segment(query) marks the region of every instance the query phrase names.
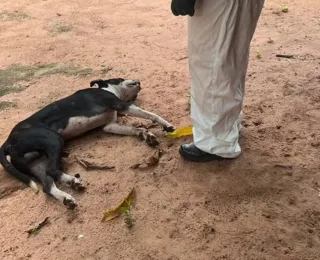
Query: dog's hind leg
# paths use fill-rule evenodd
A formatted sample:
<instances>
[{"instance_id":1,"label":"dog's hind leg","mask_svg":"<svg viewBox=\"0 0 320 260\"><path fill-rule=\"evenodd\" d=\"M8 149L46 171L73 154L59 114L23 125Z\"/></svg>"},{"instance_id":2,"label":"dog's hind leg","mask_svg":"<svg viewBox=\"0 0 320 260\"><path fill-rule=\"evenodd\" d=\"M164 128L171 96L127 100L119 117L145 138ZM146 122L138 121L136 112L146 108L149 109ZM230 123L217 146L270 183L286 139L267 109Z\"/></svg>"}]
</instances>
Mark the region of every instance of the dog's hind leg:
<instances>
[{"instance_id":1,"label":"dog's hind leg","mask_svg":"<svg viewBox=\"0 0 320 260\"><path fill-rule=\"evenodd\" d=\"M103 128L104 132L122 135L137 136L141 139L145 141L149 146L153 147L159 144L159 143L154 135L150 132L143 128L137 128L133 126L130 126L120 125L116 123L111 123L107 125Z\"/></svg>"},{"instance_id":2,"label":"dog's hind leg","mask_svg":"<svg viewBox=\"0 0 320 260\"><path fill-rule=\"evenodd\" d=\"M70 209L74 209L77 205L74 198L70 195L67 193L62 191L57 188L54 182L52 182L52 184L50 188L49 193L50 194L60 201ZM49 177L51 176L46 176ZM51 179L53 180L52 177Z\"/></svg>"},{"instance_id":3,"label":"dog's hind leg","mask_svg":"<svg viewBox=\"0 0 320 260\"><path fill-rule=\"evenodd\" d=\"M59 181L62 177L63 173L61 169L61 160L63 152L63 148L64 144L62 137L57 134L54 134L56 135L52 136L43 141L44 147L44 153L46 154L48 161L46 171L47 174L52 177L55 181Z\"/></svg>"},{"instance_id":4,"label":"dog's hind leg","mask_svg":"<svg viewBox=\"0 0 320 260\"><path fill-rule=\"evenodd\" d=\"M72 196L65 192L57 188L52 177L45 174L41 175L43 176L41 181L43 185L43 190L46 194L51 195L60 201L69 208L72 209L74 209L77 205L74 198Z\"/></svg>"},{"instance_id":5,"label":"dog's hind leg","mask_svg":"<svg viewBox=\"0 0 320 260\"><path fill-rule=\"evenodd\" d=\"M69 208L73 209L77 206L74 198L66 192L62 191L56 187L54 180L52 177L46 174L46 170L48 162L47 158L43 156L43 157L32 162L29 166L33 174L41 183L43 187L43 190L45 193L54 197L60 201Z\"/></svg>"},{"instance_id":6,"label":"dog's hind leg","mask_svg":"<svg viewBox=\"0 0 320 260\"><path fill-rule=\"evenodd\" d=\"M84 184L83 184L79 174L75 174L75 176L72 176L68 174L64 173L62 173L61 177L59 181L60 181L65 184L69 185L72 189L79 191L84 191L85 189L85 188Z\"/></svg>"},{"instance_id":7,"label":"dog's hind leg","mask_svg":"<svg viewBox=\"0 0 320 260\"><path fill-rule=\"evenodd\" d=\"M10 157L12 158L10 159L12 164L17 170L26 174L28 174L25 176L32 176L32 173L29 167L26 159L18 154L14 152L13 152ZM37 193L39 191L37 186L35 182L31 180L30 179L29 185L34 192Z\"/></svg>"},{"instance_id":8,"label":"dog's hind leg","mask_svg":"<svg viewBox=\"0 0 320 260\"><path fill-rule=\"evenodd\" d=\"M63 153L63 144L64 144L62 139L59 135L59 138L52 138L47 141L46 155L47 153L48 162L46 172L49 175L56 181L60 181L71 186L71 188L72 188L79 191L83 191L85 188L81 181L79 173L78 175L77 173L74 177L63 172L62 173L61 166L61 160Z\"/></svg>"},{"instance_id":9,"label":"dog's hind leg","mask_svg":"<svg viewBox=\"0 0 320 260\"><path fill-rule=\"evenodd\" d=\"M25 159L28 163L32 161L41 157L41 154L40 153L35 151L36 152L30 152L25 154L24 157Z\"/></svg>"},{"instance_id":10,"label":"dog's hind leg","mask_svg":"<svg viewBox=\"0 0 320 260\"><path fill-rule=\"evenodd\" d=\"M72 176L61 171L61 175L56 176L55 181L64 183L71 187L73 189L78 191L82 191L85 190L85 186L83 185L79 174L75 174L75 176ZM33 162L28 162L28 166L29 166L33 174L36 175L45 174L48 166L49 161L47 157L44 155L38 159L31 161Z\"/></svg>"},{"instance_id":11,"label":"dog's hind leg","mask_svg":"<svg viewBox=\"0 0 320 260\"><path fill-rule=\"evenodd\" d=\"M26 161L23 156L20 156L14 153L13 152L10 157L11 164L8 166L6 167L11 167L12 172L10 172L11 174L12 175L29 186L35 193L38 193L39 191L37 185L31 178L32 173L26 162Z\"/></svg>"}]
</instances>

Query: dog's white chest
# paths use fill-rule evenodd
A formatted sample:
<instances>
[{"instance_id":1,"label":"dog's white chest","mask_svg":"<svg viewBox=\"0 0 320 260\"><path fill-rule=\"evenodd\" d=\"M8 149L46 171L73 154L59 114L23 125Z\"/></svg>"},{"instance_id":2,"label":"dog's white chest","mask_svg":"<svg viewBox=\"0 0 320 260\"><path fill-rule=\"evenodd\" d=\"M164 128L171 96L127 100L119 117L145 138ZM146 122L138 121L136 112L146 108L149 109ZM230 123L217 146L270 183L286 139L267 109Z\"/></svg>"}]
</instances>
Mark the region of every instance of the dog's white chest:
<instances>
[{"instance_id":1,"label":"dog's white chest","mask_svg":"<svg viewBox=\"0 0 320 260\"><path fill-rule=\"evenodd\" d=\"M108 123L113 120L112 119L112 114L106 113L92 117L88 117L82 116L70 118L67 125L65 129L59 129L58 132L60 134L66 139L68 139L77 136L90 130L98 127Z\"/></svg>"}]
</instances>

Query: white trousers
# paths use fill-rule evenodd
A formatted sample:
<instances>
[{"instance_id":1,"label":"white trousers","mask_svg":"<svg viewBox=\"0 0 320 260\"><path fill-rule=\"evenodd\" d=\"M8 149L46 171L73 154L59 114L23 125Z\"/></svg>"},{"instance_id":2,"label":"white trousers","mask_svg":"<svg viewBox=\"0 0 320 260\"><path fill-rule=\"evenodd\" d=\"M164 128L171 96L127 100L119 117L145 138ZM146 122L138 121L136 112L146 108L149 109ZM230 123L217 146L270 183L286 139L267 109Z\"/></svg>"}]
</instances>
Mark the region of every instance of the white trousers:
<instances>
[{"instance_id":1,"label":"white trousers","mask_svg":"<svg viewBox=\"0 0 320 260\"><path fill-rule=\"evenodd\" d=\"M194 143L200 150L227 158L235 158L242 152L238 142L241 123L239 118L241 113L245 90L245 81L249 58L250 44L264 4L264 0L197 0L195 15L188 20L188 46L189 68L191 76L191 118L193 125L193 133Z\"/></svg>"}]
</instances>

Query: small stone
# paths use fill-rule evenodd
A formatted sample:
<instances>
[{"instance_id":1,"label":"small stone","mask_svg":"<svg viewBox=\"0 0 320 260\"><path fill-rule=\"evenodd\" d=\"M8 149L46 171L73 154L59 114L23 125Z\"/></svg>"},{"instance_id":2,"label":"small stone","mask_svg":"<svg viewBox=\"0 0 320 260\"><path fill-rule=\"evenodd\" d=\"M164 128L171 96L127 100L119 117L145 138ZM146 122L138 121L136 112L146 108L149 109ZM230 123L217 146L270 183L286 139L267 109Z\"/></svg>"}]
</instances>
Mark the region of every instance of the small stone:
<instances>
[{"instance_id":1,"label":"small stone","mask_svg":"<svg viewBox=\"0 0 320 260\"><path fill-rule=\"evenodd\" d=\"M263 123L261 119L260 119L253 121L253 124L256 126L258 126L262 124Z\"/></svg>"},{"instance_id":2,"label":"small stone","mask_svg":"<svg viewBox=\"0 0 320 260\"><path fill-rule=\"evenodd\" d=\"M83 239L85 236L82 234L81 233L78 237L78 239Z\"/></svg>"},{"instance_id":3,"label":"small stone","mask_svg":"<svg viewBox=\"0 0 320 260\"><path fill-rule=\"evenodd\" d=\"M262 214L262 216L268 219L272 218L271 217L271 215L267 214Z\"/></svg>"},{"instance_id":4,"label":"small stone","mask_svg":"<svg viewBox=\"0 0 320 260\"><path fill-rule=\"evenodd\" d=\"M172 147L173 145L172 141L171 143L170 141L167 145L168 148Z\"/></svg>"},{"instance_id":5,"label":"small stone","mask_svg":"<svg viewBox=\"0 0 320 260\"><path fill-rule=\"evenodd\" d=\"M296 202L294 198L290 198L289 201L289 205L296 205Z\"/></svg>"},{"instance_id":6,"label":"small stone","mask_svg":"<svg viewBox=\"0 0 320 260\"><path fill-rule=\"evenodd\" d=\"M284 252L284 254L288 254L289 253L289 249L285 249Z\"/></svg>"},{"instance_id":7,"label":"small stone","mask_svg":"<svg viewBox=\"0 0 320 260\"><path fill-rule=\"evenodd\" d=\"M314 232L313 229L309 228L308 231L308 233L312 234Z\"/></svg>"}]
</instances>

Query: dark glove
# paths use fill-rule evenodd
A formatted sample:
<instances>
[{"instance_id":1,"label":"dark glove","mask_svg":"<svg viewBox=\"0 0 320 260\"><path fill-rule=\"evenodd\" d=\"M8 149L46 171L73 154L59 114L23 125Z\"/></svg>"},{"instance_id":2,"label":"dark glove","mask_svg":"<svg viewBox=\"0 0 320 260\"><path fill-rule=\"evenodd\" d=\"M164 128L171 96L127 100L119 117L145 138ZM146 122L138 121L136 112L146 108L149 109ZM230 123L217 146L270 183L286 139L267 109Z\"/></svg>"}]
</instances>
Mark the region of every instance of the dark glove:
<instances>
[{"instance_id":1,"label":"dark glove","mask_svg":"<svg viewBox=\"0 0 320 260\"><path fill-rule=\"evenodd\" d=\"M172 12L175 16L184 15L182 16L186 15L193 16L195 12L195 4L196 0L172 0L171 7Z\"/></svg>"}]
</instances>

